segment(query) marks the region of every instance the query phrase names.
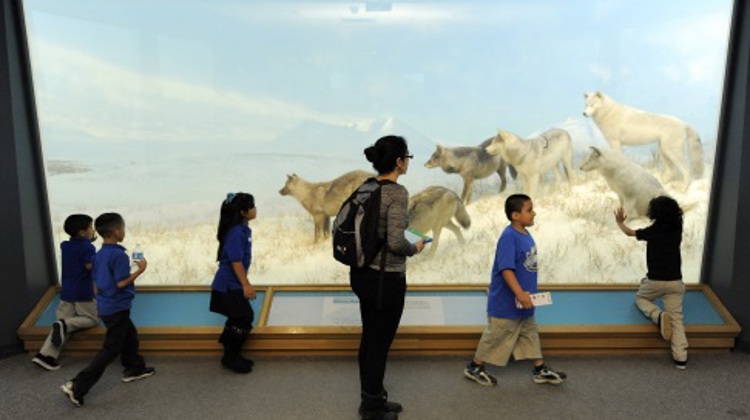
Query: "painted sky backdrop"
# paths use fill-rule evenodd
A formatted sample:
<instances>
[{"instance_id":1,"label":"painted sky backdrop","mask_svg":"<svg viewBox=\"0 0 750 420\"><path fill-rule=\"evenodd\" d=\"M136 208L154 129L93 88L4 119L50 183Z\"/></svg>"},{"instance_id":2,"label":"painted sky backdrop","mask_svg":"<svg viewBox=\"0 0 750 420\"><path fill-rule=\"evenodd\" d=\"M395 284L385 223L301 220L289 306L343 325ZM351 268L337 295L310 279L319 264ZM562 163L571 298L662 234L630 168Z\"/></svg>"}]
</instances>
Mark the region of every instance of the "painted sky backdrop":
<instances>
[{"instance_id":1,"label":"painted sky backdrop","mask_svg":"<svg viewBox=\"0 0 750 420\"><path fill-rule=\"evenodd\" d=\"M592 0L565 1L456 1L372 2L206 1L24 0L46 158L100 156L101 146L127 143L139 146L113 149L125 153L180 141L180 149L222 148L239 141L272 152L274 140L303 120L343 127L365 128L376 119L396 118L436 142L448 144L476 144L502 127L525 136L582 114L583 92L600 89L621 102L646 110L674 115L695 126L706 143L713 143L716 135L732 2L725 0L668 1Z\"/></svg>"}]
</instances>

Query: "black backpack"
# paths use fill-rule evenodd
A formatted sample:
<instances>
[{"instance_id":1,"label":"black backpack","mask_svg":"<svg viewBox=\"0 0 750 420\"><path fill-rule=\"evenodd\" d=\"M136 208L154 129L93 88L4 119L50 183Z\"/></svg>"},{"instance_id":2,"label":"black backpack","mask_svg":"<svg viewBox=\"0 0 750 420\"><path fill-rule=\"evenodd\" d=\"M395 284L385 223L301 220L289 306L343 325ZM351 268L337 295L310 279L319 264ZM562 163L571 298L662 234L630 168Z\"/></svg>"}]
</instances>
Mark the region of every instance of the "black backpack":
<instances>
[{"instance_id":1,"label":"black backpack","mask_svg":"<svg viewBox=\"0 0 750 420\"><path fill-rule=\"evenodd\" d=\"M351 267L360 268L369 266L375 257L381 249L385 250L386 239L378 237L378 231L381 197L381 186L394 182L386 180L378 181L375 177L367 180L344 201L334 221L332 230L333 242L333 255L336 260Z\"/></svg>"}]
</instances>

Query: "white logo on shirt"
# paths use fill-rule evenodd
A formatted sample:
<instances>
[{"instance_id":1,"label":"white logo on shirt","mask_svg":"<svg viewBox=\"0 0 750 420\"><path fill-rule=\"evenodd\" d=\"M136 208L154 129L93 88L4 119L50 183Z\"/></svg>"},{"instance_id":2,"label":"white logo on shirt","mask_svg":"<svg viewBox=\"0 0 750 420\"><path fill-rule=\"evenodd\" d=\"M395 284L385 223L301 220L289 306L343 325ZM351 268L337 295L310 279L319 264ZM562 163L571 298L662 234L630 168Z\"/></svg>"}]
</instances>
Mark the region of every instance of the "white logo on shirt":
<instances>
[{"instance_id":1,"label":"white logo on shirt","mask_svg":"<svg viewBox=\"0 0 750 420\"><path fill-rule=\"evenodd\" d=\"M526 254L526 258L524 262L524 267L530 272L537 272L538 263L536 246L534 244Z\"/></svg>"}]
</instances>

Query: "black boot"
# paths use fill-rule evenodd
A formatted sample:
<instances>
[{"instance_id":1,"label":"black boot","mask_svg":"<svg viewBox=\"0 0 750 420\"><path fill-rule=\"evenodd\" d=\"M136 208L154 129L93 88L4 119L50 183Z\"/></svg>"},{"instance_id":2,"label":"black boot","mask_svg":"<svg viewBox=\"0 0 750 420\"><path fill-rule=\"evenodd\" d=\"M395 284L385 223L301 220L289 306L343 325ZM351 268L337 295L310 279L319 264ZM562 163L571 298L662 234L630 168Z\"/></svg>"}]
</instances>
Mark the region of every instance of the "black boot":
<instances>
[{"instance_id":1,"label":"black boot","mask_svg":"<svg viewBox=\"0 0 750 420\"><path fill-rule=\"evenodd\" d=\"M241 352L245 342L246 341L250 331L248 330L239 330L237 334L238 346L237 352L236 356L245 364L252 368L254 365L254 361L248 358L243 357Z\"/></svg>"},{"instance_id":2,"label":"black boot","mask_svg":"<svg viewBox=\"0 0 750 420\"><path fill-rule=\"evenodd\" d=\"M403 406L397 402L388 401L388 396L387 391L383 390L381 396L384 401L383 411L387 412L398 413L403 412ZM362 391L362 402L360 405L358 412L361 417L364 414L365 408L364 409L365 403L365 393L366 392Z\"/></svg>"},{"instance_id":3,"label":"black boot","mask_svg":"<svg viewBox=\"0 0 750 420\"><path fill-rule=\"evenodd\" d=\"M360 417L365 420L397 420L399 415L395 414L403 409L399 403L387 403L387 392L382 392L379 394L370 394L363 391L361 394L362 401L359 410ZM391 411L387 409L391 407Z\"/></svg>"},{"instance_id":4,"label":"black boot","mask_svg":"<svg viewBox=\"0 0 750 420\"><path fill-rule=\"evenodd\" d=\"M241 358L240 354L240 350L244 341L244 337L234 333L225 329L226 334L222 333L223 339L219 338L224 347L224 353L221 362L223 366L237 373L250 373L252 369L252 365L245 359Z\"/></svg>"}]
</instances>

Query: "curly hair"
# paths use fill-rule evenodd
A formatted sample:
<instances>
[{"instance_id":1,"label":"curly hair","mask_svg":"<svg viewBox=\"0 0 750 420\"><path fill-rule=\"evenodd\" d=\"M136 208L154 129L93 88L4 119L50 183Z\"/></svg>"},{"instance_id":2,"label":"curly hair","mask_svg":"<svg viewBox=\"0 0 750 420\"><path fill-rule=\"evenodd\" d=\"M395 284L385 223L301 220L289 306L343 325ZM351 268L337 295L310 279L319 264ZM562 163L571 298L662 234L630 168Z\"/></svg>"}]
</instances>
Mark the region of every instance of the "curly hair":
<instances>
[{"instance_id":1,"label":"curly hair","mask_svg":"<svg viewBox=\"0 0 750 420\"><path fill-rule=\"evenodd\" d=\"M647 215L656 224L664 227L668 229L682 229L683 225L683 212L678 203L672 198L668 196L660 196L652 199L649 203Z\"/></svg>"}]
</instances>

